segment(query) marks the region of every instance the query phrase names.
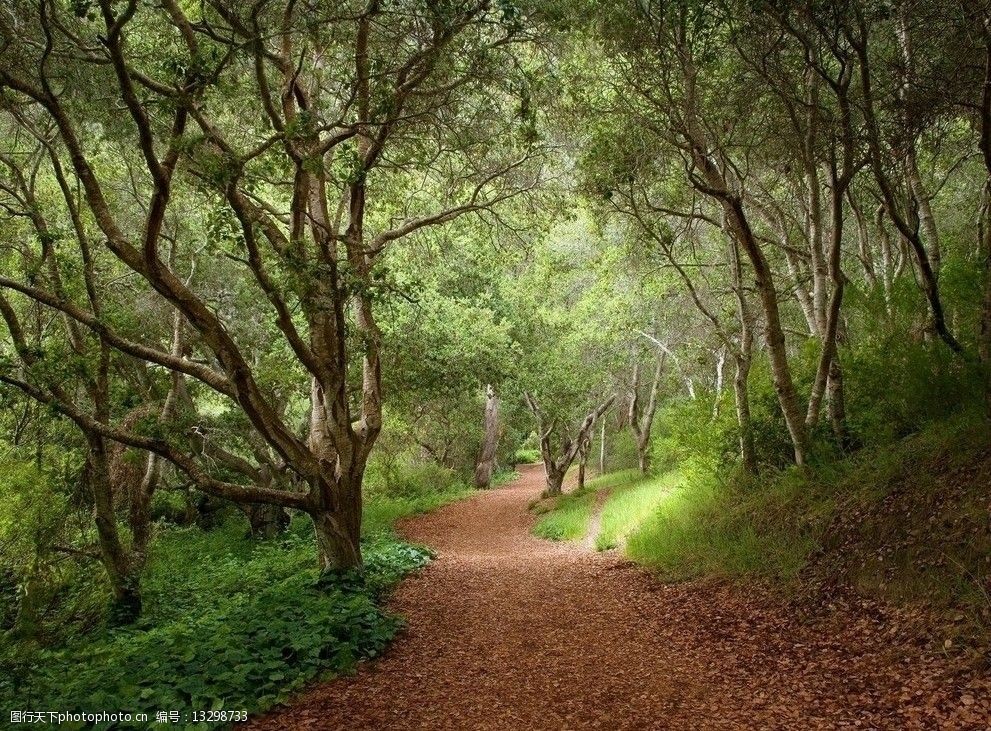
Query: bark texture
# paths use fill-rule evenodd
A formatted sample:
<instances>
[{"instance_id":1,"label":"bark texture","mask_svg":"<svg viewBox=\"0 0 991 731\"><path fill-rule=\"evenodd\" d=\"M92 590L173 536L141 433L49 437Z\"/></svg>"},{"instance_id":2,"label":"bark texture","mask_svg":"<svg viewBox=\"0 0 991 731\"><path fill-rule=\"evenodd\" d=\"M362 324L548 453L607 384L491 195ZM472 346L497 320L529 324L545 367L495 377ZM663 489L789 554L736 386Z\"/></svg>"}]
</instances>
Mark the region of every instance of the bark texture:
<instances>
[{"instance_id":1,"label":"bark texture","mask_svg":"<svg viewBox=\"0 0 991 731\"><path fill-rule=\"evenodd\" d=\"M481 490L490 487L494 470L499 438L499 400L491 383L486 388L486 404L485 408L483 441L479 458L474 474L474 485Z\"/></svg>"},{"instance_id":2,"label":"bark texture","mask_svg":"<svg viewBox=\"0 0 991 731\"><path fill-rule=\"evenodd\" d=\"M616 398L615 394L611 395L586 415L574 434L564 434L559 451L555 451L552 441L557 425L556 420L549 418L540 407L533 395L526 391L524 397L537 422L539 433L541 455L546 477L546 496L557 496L561 494L564 480L568 470L581 450L585 449L587 459L591 431L595 423L612 405Z\"/></svg>"}]
</instances>

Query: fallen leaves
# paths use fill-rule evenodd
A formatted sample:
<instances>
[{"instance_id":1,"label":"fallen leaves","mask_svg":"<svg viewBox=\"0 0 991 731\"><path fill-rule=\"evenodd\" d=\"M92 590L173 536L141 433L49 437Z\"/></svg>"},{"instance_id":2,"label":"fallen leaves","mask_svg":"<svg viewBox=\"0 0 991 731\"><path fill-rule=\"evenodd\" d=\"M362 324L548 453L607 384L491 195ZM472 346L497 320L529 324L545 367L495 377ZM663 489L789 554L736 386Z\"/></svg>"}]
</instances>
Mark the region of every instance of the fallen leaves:
<instances>
[{"instance_id":1,"label":"fallen leaves","mask_svg":"<svg viewBox=\"0 0 991 731\"><path fill-rule=\"evenodd\" d=\"M623 560L531 537L526 505L541 489L540 469L527 472L517 483L416 519L406 527L409 537L436 548L439 558L421 574L403 584L391 606L408 620L410 629L378 660L366 666L354 677L336 679L301 696L292 706L249 723L253 729L680 729L991 729L991 681L945 650L924 635L925 616L836 591L816 607L799 608L753 586L745 590L709 581L667 586Z\"/></svg>"}]
</instances>

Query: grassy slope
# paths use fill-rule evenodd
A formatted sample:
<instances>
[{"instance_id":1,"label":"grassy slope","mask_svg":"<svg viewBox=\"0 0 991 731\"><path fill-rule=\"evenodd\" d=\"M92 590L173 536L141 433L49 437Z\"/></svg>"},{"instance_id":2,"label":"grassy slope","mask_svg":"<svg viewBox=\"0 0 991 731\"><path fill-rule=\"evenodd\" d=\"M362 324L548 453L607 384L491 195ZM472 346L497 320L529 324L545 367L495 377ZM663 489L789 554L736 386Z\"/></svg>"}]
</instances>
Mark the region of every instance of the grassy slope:
<instances>
[{"instance_id":1,"label":"grassy slope","mask_svg":"<svg viewBox=\"0 0 991 731\"><path fill-rule=\"evenodd\" d=\"M671 491L679 486L684 478L680 472L676 470L643 481L638 474L634 473L637 480L613 490L603 507L600 530L595 539L596 549L601 550L615 548L622 544L630 534L636 531L644 521L650 518L669 497Z\"/></svg>"},{"instance_id":2,"label":"grassy slope","mask_svg":"<svg viewBox=\"0 0 991 731\"><path fill-rule=\"evenodd\" d=\"M535 505L535 510L543 515L534 527L532 532L539 537L555 540L580 540L587 535L598 491L606 490L611 491L603 511L603 525L605 525L606 512L611 506L625 506L625 501L618 499L629 490L637 487L641 481L638 470L626 470L598 476L588 481L584 490L566 494L552 501L543 501Z\"/></svg>"},{"instance_id":3,"label":"grassy slope","mask_svg":"<svg viewBox=\"0 0 991 731\"><path fill-rule=\"evenodd\" d=\"M614 546L626 536L625 552L634 560L654 568L671 581L707 576L760 581L791 587L846 586L890 601L924 603L986 633L991 627L991 469L991 432L981 419L958 417L886 446L865 449L847 459L801 471L795 469L762 477L758 482L722 481L709 474L671 472L614 489L605 505L596 545L600 549ZM561 539L580 539L586 532L594 496L589 492L565 497L536 524L535 534ZM609 485L612 474L596 479L599 488Z\"/></svg>"},{"instance_id":4,"label":"grassy slope","mask_svg":"<svg viewBox=\"0 0 991 731\"><path fill-rule=\"evenodd\" d=\"M397 519L465 497L472 491L456 484L441 491L408 497L372 496L366 502L363 525L366 577L360 582L349 578L329 584L320 579L314 567L312 533L307 520L298 516L283 537L263 543L246 538L242 521L233 520L208 533L195 528L168 528L156 539L144 583L145 612L138 625L124 629L92 628L58 649L11 644L0 647L0 706L54 709L207 710L218 707L256 712L276 704L318 674L348 672L358 660L379 654L402 624L379 609L379 599L407 573L429 561L428 551L400 542L391 529Z\"/></svg>"}]
</instances>

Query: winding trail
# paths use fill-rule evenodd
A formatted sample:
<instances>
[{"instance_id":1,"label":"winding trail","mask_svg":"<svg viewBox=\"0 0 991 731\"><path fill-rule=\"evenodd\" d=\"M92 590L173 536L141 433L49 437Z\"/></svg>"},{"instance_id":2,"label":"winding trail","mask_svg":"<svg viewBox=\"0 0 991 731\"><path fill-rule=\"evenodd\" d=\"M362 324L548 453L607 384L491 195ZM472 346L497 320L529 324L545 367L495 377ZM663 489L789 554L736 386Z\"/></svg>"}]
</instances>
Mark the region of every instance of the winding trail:
<instances>
[{"instance_id":1,"label":"winding trail","mask_svg":"<svg viewBox=\"0 0 991 731\"><path fill-rule=\"evenodd\" d=\"M316 686L284 707L248 723L251 729L630 729L991 728L991 702L984 679L955 675L945 657L916 646L890 611L871 606L843 605L809 618L762 594L709 583L665 585L615 554L596 554L577 544L559 544L532 537L527 504L541 492L543 476L541 467L524 467L518 481L407 522L402 531L409 539L433 546L439 558L397 590L389 606L407 619L408 628L382 658L362 665L357 674Z\"/></svg>"}]
</instances>

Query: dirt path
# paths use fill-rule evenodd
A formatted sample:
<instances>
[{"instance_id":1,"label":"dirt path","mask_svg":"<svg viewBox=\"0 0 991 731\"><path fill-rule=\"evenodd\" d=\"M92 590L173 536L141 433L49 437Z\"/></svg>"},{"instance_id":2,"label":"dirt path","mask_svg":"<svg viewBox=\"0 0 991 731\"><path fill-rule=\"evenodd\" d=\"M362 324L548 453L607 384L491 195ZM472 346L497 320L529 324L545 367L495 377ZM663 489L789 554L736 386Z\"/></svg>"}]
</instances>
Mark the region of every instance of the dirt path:
<instances>
[{"instance_id":1,"label":"dirt path","mask_svg":"<svg viewBox=\"0 0 991 731\"><path fill-rule=\"evenodd\" d=\"M631 729L990 728L991 702L985 680L952 675L946 659L907 645L896 618L872 607L837 608L814 620L798 621L794 612L761 595L709 584L664 585L614 555L593 554L580 546L551 543L531 536L527 503L542 490L542 470L525 467L519 481L409 522L403 533L438 550L438 560L399 588L390 606L407 618L409 627L382 659L363 665L357 675L315 687L293 703L249 724L254 729Z\"/></svg>"},{"instance_id":2,"label":"dirt path","mask_svg":"<svg viewBox=\"0 0 991 731\"><path fill-rule=\"evenodd\" d=\"M596 493L592 508L592 516L588 526L587 532L580 545L587 551L596 551L596 540L600 531L601 531L604 507L612 491L610 488L603 488Z\"/></svg>"}]
</instances>

